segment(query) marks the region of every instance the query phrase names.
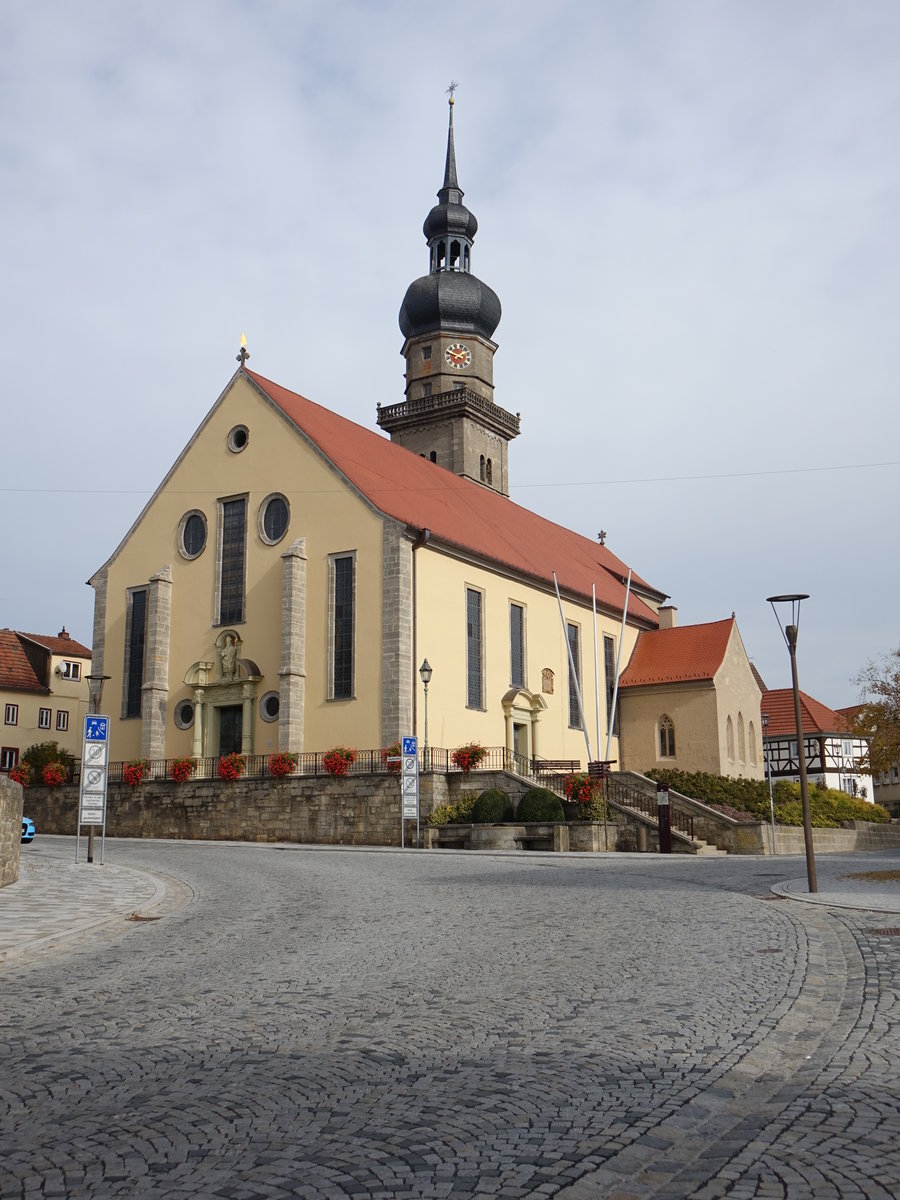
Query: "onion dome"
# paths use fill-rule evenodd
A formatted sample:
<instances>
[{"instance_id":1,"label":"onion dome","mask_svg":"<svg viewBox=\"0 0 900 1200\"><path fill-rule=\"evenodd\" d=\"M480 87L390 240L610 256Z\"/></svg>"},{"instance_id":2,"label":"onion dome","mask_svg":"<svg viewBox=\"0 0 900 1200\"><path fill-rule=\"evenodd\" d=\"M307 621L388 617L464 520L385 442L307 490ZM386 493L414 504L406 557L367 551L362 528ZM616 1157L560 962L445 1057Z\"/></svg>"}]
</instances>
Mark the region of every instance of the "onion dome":
<instances>
[{"instance_id":1,"label":"onion dome","mask_svg":"<svg viewBox=\"0 0 900 1200\"><path fill-rule=\"evenodd\" d=\"M429 245L430 273L412 282L408 289L399 313L399 325L405 338L442 330L472 333L491 339L501 317L501 304L495 292L471 273L472 244L478 227L477 219L462 202L464 194L458 184L453 127L453 97L451 91L447 149L443 184L437 195L439 203L431 209L423 225L423 232Z\"/></svg>"}]
</instances>

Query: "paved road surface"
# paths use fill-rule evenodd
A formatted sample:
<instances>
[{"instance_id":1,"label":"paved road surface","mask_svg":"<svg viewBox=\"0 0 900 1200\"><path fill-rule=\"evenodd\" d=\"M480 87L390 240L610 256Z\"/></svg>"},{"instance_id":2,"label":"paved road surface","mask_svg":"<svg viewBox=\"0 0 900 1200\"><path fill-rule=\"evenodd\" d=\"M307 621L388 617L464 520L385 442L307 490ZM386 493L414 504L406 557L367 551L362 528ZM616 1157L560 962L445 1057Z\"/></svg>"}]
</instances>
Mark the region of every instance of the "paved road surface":
<instances>
[{"instance_id":1,"label":"paved road surface","mask_svg":"<svg viewBox=\"0 0 900 1200\"><path fill-rule=\"evenodd\" d=\"M28 849L26 883L0 892L0 929L9 951L0 968L0 1196L12 1197L433 1197L688 1198L895 1198L900 1192L900 1031L896 884L877 884L887 913L809 904L772 894L771 887L804 876L803 859L710 859L351 851L208 843L108 842L105 867L73 866L68 839L39 839ZM56 938L48 927L13 945L9 915L41 905L34 879L50 886L71 888L73 937ZM863 898L841 874L900 867L900 856L880 855L819 859L823 895ZM109 894L79 922L91 871Z\"/></svg>"}]
</instances>

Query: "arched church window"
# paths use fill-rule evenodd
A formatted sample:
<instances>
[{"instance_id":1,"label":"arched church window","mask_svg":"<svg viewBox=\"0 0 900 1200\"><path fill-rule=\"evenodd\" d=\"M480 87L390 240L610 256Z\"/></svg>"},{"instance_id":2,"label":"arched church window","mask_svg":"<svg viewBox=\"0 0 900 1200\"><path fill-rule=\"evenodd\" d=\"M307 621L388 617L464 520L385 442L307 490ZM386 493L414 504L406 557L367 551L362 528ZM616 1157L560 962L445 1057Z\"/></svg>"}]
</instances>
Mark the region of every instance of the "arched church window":
<instances>
[{"instance_id":1,"label":"arched church window","mask_svg":"<svg viewBox=\"0 0 900 1200\"><path fill-rule=\"evenodd\" d=\"M436 451L431 451L429 456L432 463L437 463L437 456Z\"/></svg>"},{"instance_id":2,"label":"arched church window","mask_svg":"<svg viewBox=\"0 0 900 1200\"><path fill-rule=\"evenodd\" d=\"M484 481L486 477L486 463L485 456L481 454L480 459L480 477L481 481Z\"/></svg>"},{"instance_id":3,"label":"arched church window","mask_svg":"<svg viewBox=\"0 0 900 1200\"><path fill-rule=\"evenodd\" d=\"M738 750L739 758L742 763L746 762L746 751L744 718L740 711L738 717Z\"/></svg>"},{"instance_id":4,"label":"arched church window","mask_svg":"<svg viewBox=\"0 0 900 1200\"><path fill-rule=\"evenodd\" d=\"M660 719L659 724L659 751L660 757L667 758L671 758L675 757L675 729L674 724L670 716L663 714Z\"/></svg>"},{"instance_id":5,"label":"arched church window","mask_svg":"<svg viewBox=\"0 0 900 1200\"><path fill-rule=\"evenodd\" d=\"M486 464L486 482L491 485L492 482L492 461L489 459L487 459Z\"/></svg>"},{"instance_id":6,"label":"arched church window","mask_svg":"<svg viewBox=\"0 0 900 1200\"><path fill-rule=\"evenodd\" d=\"M757 737L754 724L751 719L749 726L749 750L750 762L753 766L757 764Z\"/></svg>"},{"instance_id":7,"label":"arched church window","mask_svg":"<svg viewBox=\"0 0 900 1200\"><path fill-rule=\"evenodd\" d=\"M735 749L734 724L731 716L728 715L726 725L726 751L728 759L733 761L735 757Z\"/></svg>"}]
</instances>

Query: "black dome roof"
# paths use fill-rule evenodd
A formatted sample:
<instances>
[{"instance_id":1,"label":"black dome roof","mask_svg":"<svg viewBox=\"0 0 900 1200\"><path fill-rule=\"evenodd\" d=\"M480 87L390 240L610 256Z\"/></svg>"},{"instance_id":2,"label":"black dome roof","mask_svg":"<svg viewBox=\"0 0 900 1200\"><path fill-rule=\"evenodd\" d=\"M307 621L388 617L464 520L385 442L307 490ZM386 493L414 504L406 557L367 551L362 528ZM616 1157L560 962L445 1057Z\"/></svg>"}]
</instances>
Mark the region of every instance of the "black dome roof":
<instances>
[{"instance_id":1,"label":"black dome roof","mask_svg":"<svg viewBox=\"0 0 900 1200\"><path fill-rule=\"evenodd\" d=\"M440 203L431 209L423 225L423 232L429 243L434 239L444 235L465 237L471 241L477 232L478 223L473 213L462 203Z\"/></svg>"},{"instance_id":2,"label":"black dome roof","mask_svg":"<svg viewBox=\"0 0 900 1200\"><path fill-rule=\"evenodd\" d=\"M454 271L442 271L418 278L408 288L399 315L400 328L405 338L441 330L476 333L490 340L500 320L501 308L499 298L491 288L469 273Z\"/></svg>"}]
</instances>

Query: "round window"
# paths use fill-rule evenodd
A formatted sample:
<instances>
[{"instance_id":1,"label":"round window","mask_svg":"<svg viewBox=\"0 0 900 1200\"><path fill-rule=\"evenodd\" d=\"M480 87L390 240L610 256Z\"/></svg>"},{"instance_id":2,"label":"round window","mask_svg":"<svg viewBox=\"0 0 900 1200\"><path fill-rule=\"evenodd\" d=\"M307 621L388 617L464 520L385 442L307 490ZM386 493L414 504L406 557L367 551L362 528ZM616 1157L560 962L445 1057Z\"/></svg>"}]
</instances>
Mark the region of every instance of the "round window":
<instances>
[{"instance_id":1,"label":"round window","mask_svg":"<svg viewBox=\"0 0 900 1200\"><path fill-rule=\"evenodd\" d=\"M193 511L186 514L181 521L179 531L179 550L183 557L190 560L199 556L205 548L207 537L207 525L205 516L200 511Z\"/></svg>"},{"instance_id":2,"label":"round window","mask_svg":"<svg viewBox=\"0 0 900 1200\"><path fill-rule=\"evenodd\" d=\"M228 448L234 453L239 453L245 449L249 441L249 433L248 428L244 425L239 425L232 428L229 432L227 439Z\"/></svg>"},{"instance_id":3,"label":"round window","mask_svg":"<svg viewBox=\"0 0 900 1200\"><path fill-rule=\"evenodd\" d=\"M279 542L284 536L288 528L290 512L288 502L285 497L279 494L275 494L266 498L260 507L260 535L265 542L272 544Z\"/></svg>"},{"instance_id":4,"label":"round window","mask_svg":"<svg viewBox=\"0 0 900 1200\"><path fill-rule=\"evenodd\" d=\"M181 729L188 729L193 725L194 719L194 702L187 700L178 703L175 708L174 717L176 726Z\"/></svg>"},{"instance_id":5,"label":"round window","mask_svg":"<svg viewBox=\"0 0 900 1200\"><path fill-rule=\"evenodd\" d=\"M260 715L264 721L273 722L277 720L280 712L280 700L279 693L275 691L270 691L261 698L259 707Z\"/></svg>"}]
</instances>

